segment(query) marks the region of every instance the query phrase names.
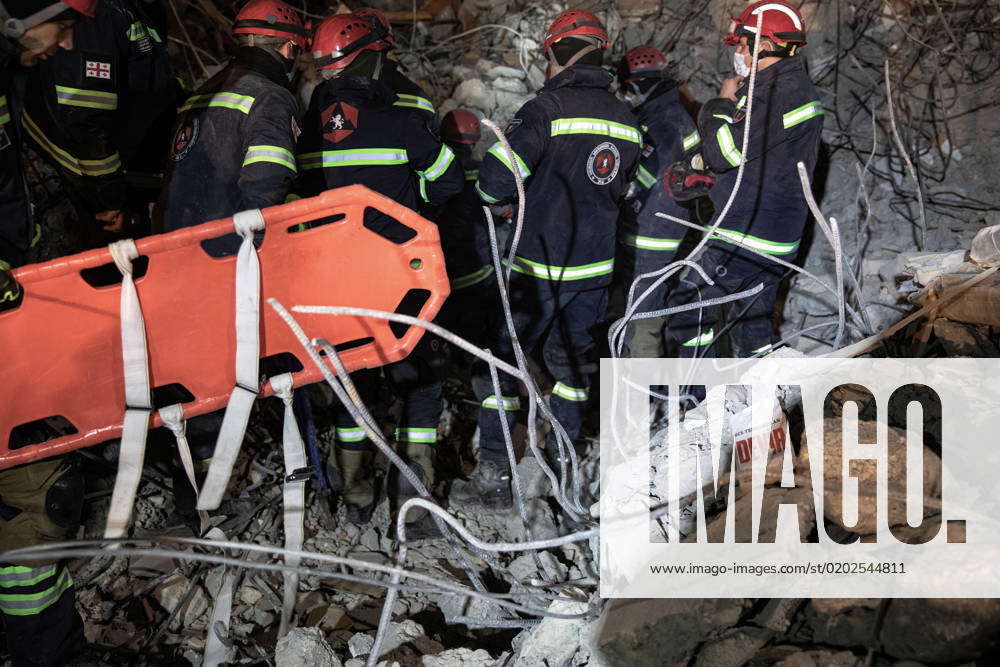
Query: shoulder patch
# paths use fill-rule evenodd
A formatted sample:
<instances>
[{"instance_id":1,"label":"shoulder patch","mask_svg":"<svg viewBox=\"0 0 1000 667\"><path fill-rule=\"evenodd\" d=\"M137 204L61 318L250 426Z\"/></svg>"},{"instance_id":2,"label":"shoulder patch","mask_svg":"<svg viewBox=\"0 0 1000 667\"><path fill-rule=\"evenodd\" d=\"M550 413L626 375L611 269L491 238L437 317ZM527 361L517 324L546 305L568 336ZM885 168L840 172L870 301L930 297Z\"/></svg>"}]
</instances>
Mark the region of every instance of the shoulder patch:
<instances>
[{"instance_id":1,"label":"shoulder patch","mask_svg":"<svg viewBox=\"0 0 1000 667\"><path fill-rule=\"evenodd\" d=\"M613 142L604 142L597 145L589 155L586 171L589 178L594 184L603 186L612 182L618 174L620 167L620 152Z\"/></svg>"},{"instance_id":2,"label":"shoulder patch","mask_svg":"<svg viewBox=\"0 0 1000 667\"><path fill-rule=\"evenodd\" d=\"M174 162L179 162L187 156L196 144L199 134L199 121L197 115L189 115L189 117L182 122L177 131L172 142L170 159Z\"/></svg>"},{"instance_id":3,"label":"shoulder patch","mask_svg":"<svg viewBox=\"0 0 1000 667\"><path fill-rule=\"evenodd\" d=\"M357 108L344 102L337 101L322 112L321 117L323 136L326 140L336 143L348 138L358 126L359 120L359 113Z\"/></svg>"}]
</instances>

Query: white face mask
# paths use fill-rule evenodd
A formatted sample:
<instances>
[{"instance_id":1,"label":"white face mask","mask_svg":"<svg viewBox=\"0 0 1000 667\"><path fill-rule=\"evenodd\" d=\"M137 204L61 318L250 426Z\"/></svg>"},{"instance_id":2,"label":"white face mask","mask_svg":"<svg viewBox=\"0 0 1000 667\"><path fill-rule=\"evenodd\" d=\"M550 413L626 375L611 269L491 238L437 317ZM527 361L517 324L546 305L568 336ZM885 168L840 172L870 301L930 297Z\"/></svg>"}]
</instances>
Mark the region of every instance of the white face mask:
<instances>
[{"instance_id":1,"label":"white face mask","mask_svg":"<svg viewBox=\"0 0 1000 667\"><path fill-rule=\"evenodd\" d=\"M751 69L746 63L744 55L736 51L733 55L733 63L736 74L741 77L746 77L750 75Z\"/></svg>"}]
</instances>

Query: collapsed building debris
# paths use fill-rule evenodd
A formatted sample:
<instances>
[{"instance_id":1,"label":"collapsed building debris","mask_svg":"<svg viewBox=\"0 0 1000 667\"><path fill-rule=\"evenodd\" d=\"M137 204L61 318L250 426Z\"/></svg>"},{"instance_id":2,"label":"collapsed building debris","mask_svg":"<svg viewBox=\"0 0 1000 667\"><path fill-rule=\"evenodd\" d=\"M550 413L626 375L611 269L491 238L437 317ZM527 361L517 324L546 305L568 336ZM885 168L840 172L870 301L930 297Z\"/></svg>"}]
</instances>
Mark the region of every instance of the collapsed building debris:
<instances>
[{"instance_id":1,"label":"collapsed building debris","mask_svg":"<svg viewBox=\"0 0 1000 667\"><path fill-rule=\"evenodd\" d=\"M353 559L331 573L353 575L352 581L302 572L295 614L298 626L278 640L282 582L281 569L242 572L235 587L226 643L232 663L294 665L424 664L428 667L515 665L852 665L914 660L936 664L995 659L1000 612L991 600L663 600L602 602L596 598L596 553L588 539L544 551L489 554L469 546L463 559L445 539L408 546L404 567L463 587L458 594L427 582L393 596L388 623L379 623L390 580L363 565L390 567L399 551L388 498L382 495L371 526L363 530L313 504L306 515L305 551ZM961 28L983 20L988 3L889 2L805 3L817 35L811 63L832 111L825 138L830 151L827 177L813 184L822 210L842 221L843 257L855 286L837 282L834 247L817 233L803 264L815 277L795 275L785 301L781 334L803 354L820 354L833 349L839 307L824 284L870 321L850 324L846 343L876 335L915 307L926 309L926 316L884 343L889 348L950 356L997 356L1000 279L994 275L946 300L939 299L998 263L997 226L982 230L981 214L996 206L986 174L995 174L996 158L971 147L979 133L996 132L997 50L987 29ZM401 29L402 60L433 93L440 113L463 106L503 124L544 81L538 35L565 4L470 1L410 10L409 3L381 3ZM199 663L213 632L212 613L224 574L222 565L137 553L128 557L74 562L74 576L96 662ZM601 10L618 51L646 41L664 46L694 98L717 88L717 33L739 1L686 2L631 0L580 5ZM237 463L238 476L216 526L233 541L274 546L281 536L281 467L274 452L282 437L277 399L257 407L249 440ZM525 516L449 508L467 530L485 542L547 541L576 529L536 457L526 454L517 465ZM202 80L223 62L227 18L209 1L170 3L181 28L170 39L192 80ZM144 473L134 513L136 538L179 533L164 462L153 460ZM468 395L452 387L441 445L454 452L456 471L470 466L474 411ZM585 508L598 498L597 445L590 441L578 464ZM807 518L799 530L808 533L827 520L858 536L871 533L871 526L847 526L837 514ZM107 510L110 487L88 490L88 515L101 518ZM108 445L88 464L104 478L117 453ZM477 589L537 611L519 614L471 591ZM265 565L272 556L231 550L234 557ZM958 50L941 41L953 30L969 36ZM94 520L85 535L97 540L104 526ZM794 443L800 456L808 456L808 443ZM314 397L320 406L331 401L317 390ZM731 415L746 406L733 397ZM56 237L47 250L61 255ZM685 428L698 430L694 413ZM302 567L320 567L305 557ZM62 213L49 205L50 219Z\"/></svg>"}]
</instances>

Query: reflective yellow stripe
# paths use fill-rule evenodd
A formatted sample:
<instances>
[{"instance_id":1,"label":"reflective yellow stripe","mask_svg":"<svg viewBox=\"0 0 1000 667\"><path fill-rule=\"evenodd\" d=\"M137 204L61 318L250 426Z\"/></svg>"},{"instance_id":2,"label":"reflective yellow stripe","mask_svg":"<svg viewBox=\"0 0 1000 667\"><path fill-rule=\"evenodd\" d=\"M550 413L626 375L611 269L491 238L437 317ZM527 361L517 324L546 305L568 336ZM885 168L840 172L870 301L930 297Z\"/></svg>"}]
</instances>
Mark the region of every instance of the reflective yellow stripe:
<instances>
[{"instance_id":1,"label":"reflective yellow stripe","mask_svg":"<svg viewBox=\"0 0 1000 667\"><path fill-rule=\"evenodd\" d=\"M606 275L613 272L614 259L597 262L591 264L575 266L562 266L546 265L515 256L513 267L515 271L536 277L556 281L569 281L586 279ZM504 259L505 266L508 263Z\"/></svg>"},{"instance_id":2,"label":"reflective yellow stripe","mask_svg":"<svg viewBox=\"0 0 1000 667\"><path fill-rule=\"evenodd\" d=\"M474 272L463 275L450 280L450 285L453 290L461 289L469 287L479 283L485 280L493 274L494 270L493 266L485 266Z\"/></svg>"},{"instance_id":3,"label":"reflective yellow stripe","mask_svg":"<svg viewBox=\"0 0 1000 667\"><path fill-rule=\"evenodd\" d=\"M714 341L714 329L710 329L710 330L683 343L682 344L683 347L699 347L708 345Z\"/></svg>"},{"instance_id":4,"label":"reflective yellow stripe","mask_svg":"<svg viewBox=\"0 0 1000 667\"><path fill-rule=\"evenodd\" d=\"M214 107L228 108L240 111L245 114L249 114L255 99L254 97L230 92L220 92L212 94L203 94L191 96L179 110L179 113L197 108Z\"/></svg>"},{"instance_id":5,"label":"reflective yellow stripe","mask_svg":"<svg viewBox=\"0 0 1000 667\"><path fill-rule=\"evenodd\" d=\"M683 139L683 149L688 150L699 144L701 140L700 136L697 130L691 134Z\"/></svg>"},{"instance_id":6,"label":"reflective yellow stripe","mask_svg":"<svg viewBox=\"0 0 1000 667\"><path fill-rule=\"evenodd\" d=\"M482 190L478 182L477 182L474 187L480 198L487 202L487 203L494 204L498 203L500 200L491 196Z\"/></svg>"},{"instance_id":7,"label":"reflective yellow stripe","mask_svg":"<svg viewBox=\"0 0 1000 667\"><path fill-rule=\"evenodd\" d=\"M435 443L437 440L437 428L423 428L407 427L405 428L397 428L395 431L395 437L398 442L423 443Z\"/></svg>"},{"instance_id":8,"label":"reflective yellow stripe","mask_svg":"<svg viewBox=\"0 0 1000 667\"><path fill-rule=\"evenodd\" d=\"M415 108L434 113L435 109L432 103L425 98L419 96L407 94L397 93L397 100L392 106L402 107Z\"/></svg>"},{"instance_id":9,"label":"reflective yellow stripe","mask_svg":"<svg viewBox=\"0 0 1000 667\"><path fill-rule=\"evenodd\" d=\"M446 145L442 145L438 155L435 161L431 166L419 173L425 179L432 182L438 179L446 171L453 161L455 157L454 152Z\"/></svg>"},{"instance_id":10,"label":"reflective yellow stripe","mask_svg":"<svg viewBox=\"0 0 1000 667\"><path fill-rule=\"evenodd\" d=\"M481 404L483 408L499 410L501 405L505 411L512 411L520 409L520 401L518 396L510 397L501 397L501 399L498 403L496 395L490 395Z\"/></svg>"},{"instance_id":11,"label":"reflective yellow stripe","mask_svg":"<svg viewBox=\"0 0 1000 667\"><path fill-rule=\"evenodd\" d=\"M588 400L589 396L589 392L588 388L578 388L572 387L560 381L555 384L552 391L552 395L574 402L584 402Z\"/></svg>"},{"instance_id":12,"label":"reflective yellow stripe","mask_svg":"<svg viewBox=\"0 0 1000 667\"><path fill-rule=\"evenodd\" d=\"M359 442L364 440L366 436L364 429L357 427L344 428L336 427L336 433L337 439L341 442Z\"/></svg>"},{"instance_id":13,"label":"reflective yellow stripe","mask_svg":"<svg viewBox=\"0 0 1000 667\"><path fill-rule=\"evenodd\" d=\"M571 134L597 134L625 140L638 144L642 143L641 134L636 128L616 122L592 118L568 118L553 120L550 124L550 132L552 136Z\"/></svg>"},{"instance_id":14,"label":"reflective yellow stripe","mask_svg":"<svg viewBox=\"0 0 1000 667\"><path fill-rule=\"evenodd\" d=\"M39 592L19 594L11 593L0 593L0 612L7 615L20 616L37 615L59 600L62 594L74 584L68 571L63 567L57 580L51 587Z\"/></svg>"},{"instance_id":15,"label":"reflective yellow stripe","mask_svg":"<svg viewBox=\"0 0 1000 667\"><path fill-rule=\"evenodd\" d=\"M57 103L65 105L108 110L117 110L118 98L117 93L94 90L89 90L57 85L55 86Z\"/></svg>"},{"instance_id":16,"label":"reflective yellow stripe","mask_svg":"<svg viewBox=\"0 0 1000 667\"><path fill-rule=\"evenodd\" d=\"M493 155L514 174L514 167L511 163L507 151L500 142L496 142L488 149L487 153ZM513 153L522 180L531 175L531 172L522 158L511 147L511 153Z\"/></svg>"},{"instance_id":17,"label":"reflective yellow stripe","mask_svg":"<svg viewBox=\"0 0 1000 667\"><path fill-rule=\"evenodd\" d=\"M7 100L5 95L0 95L0 125L2 125L10 122L10 118Z\"/></svg>"},{"instance_id":18,"label":"reflective yellow stripe","mask_svg":"<svg viewBox=\"0 0 1000 667\"><path fill-rule=\"evenodd\" d=\"M783 125L784 129L788 129L804 122L816 116L824 115L825 112L820 101L816 100L801 106L783 115Z\"/></svg>"},{"instance_id":19,"label":"reflective yellow stripe","mask_svg":"<svg viewBox=\"0 0 1000 667\"><path fill-rule=\"evenodd\" d=\"M336 150L307 153L298 155L299 166L303 169L309 169L349 166L388 165L408 163L407 150L395 148L374 148L372 149L346 150Z\"/></svg>"},{"instance_id":20,"label":"reflective yellow stripe","mask_svg":"<svg viewBox=\"0 0 1000 667\"><path fill-rule=\"evenodd\" d=\"M717 131L716 135L718 140L719 146L723 156L732 166L739 167L743 158L742 154L736 145L728 124L723 124Z\"/></svg>"},{"instance_id":21,"label":"reflective yellow stripe","mask_svg":"<svg viewBox=\"0 0 1000 667\"><path fill-rule=\"evenodd\" d=\"M624 237L624 244L632 246L640 249L660 251L670 251L679 249L681 239L671 239L642 236L633 234L629 234Z\"/></svg>"},{"instance_id":22,"label":"reflective yellow stripe","mask_svg":"<svg viewBox=\"0 0 1000 667\"><path fill-rule=\"evenodd\" d=\"M57 162L68 170L78 175L92 177L111 174L121 169L121 161L118 153L116 152L106 158L95 160L85 160L79 159L57 146L46 137L37 126L26 111L22 115L25 129L30 137Z\"/></svg>"},{"instance_id":23,"label":"reflective yellow stripe","mask_svg":"<svg viewBox=\"0 0 1000 667\"><path fill-rule=\"evenodd\" d=\"M638 169L637 176L638 181L642 184L645 189L648 189L656 183L656 180L650 172L644 167L640 165Z\"/></svg>"},{"instance_id":24,"label":"reflective yellow stripe","mask_svg":"<svg viewBox=\"0 0 1000 667\"><path fill-rule=\"evenodd\" d=\"M295 158L291 152L278 146L260 145L249 146L242 166L246 166L252 164L260 162L272 162L286 167L294 172L297 172Z\"/></svg>"}]
</instances>

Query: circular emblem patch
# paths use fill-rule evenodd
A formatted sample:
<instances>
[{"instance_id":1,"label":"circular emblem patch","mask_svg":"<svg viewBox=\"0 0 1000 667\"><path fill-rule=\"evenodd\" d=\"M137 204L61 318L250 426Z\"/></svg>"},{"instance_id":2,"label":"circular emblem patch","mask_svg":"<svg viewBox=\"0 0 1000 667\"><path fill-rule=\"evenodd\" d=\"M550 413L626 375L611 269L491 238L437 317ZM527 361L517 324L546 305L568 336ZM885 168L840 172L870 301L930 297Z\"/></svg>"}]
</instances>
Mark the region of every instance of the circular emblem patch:
<instances>
[{"instance_id":1,"label":"circular emblem patch","mask_svg":"<svg viewBox=\"0 0 1000 667\"><path fill-rule=\"evenodd\" d=\"M610 142L605 142L596 146L588 158L587 174L591 181L598 185L606 185L615 179L618 173L620 165L620 154L616 146Z\"/></svg>"},{"instance_id":2,"label":"circular emblem patch","mask_svg":"<svg viewBox=\"0 0 1000 667\"><path fill-rule=\"evenodd\" d=\"M173 141L171 155L171 161L178 162L187 156L197 142L199 131L199 122L197 117L193 117L185 122L178 128Z\"/></svg>"}]
</instances>

